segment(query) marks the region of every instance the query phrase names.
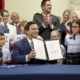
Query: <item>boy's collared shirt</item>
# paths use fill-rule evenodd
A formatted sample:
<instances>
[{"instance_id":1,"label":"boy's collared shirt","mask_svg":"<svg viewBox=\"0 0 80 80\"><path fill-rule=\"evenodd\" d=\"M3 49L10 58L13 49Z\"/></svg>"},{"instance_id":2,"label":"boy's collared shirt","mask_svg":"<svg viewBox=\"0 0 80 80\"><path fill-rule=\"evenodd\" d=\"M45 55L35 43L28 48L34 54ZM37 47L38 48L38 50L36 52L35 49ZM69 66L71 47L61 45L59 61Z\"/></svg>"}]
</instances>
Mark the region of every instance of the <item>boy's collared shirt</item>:
<instances>
[{"instance_id":1,"label":"boy's collared shirt","mask_svg":"<svg viewBox=\"0 0 80 80\"><path fill-rule=\"evenodd\" d=\"M3 62L6 61L11 61L11 54L8 48L4 46L2 48L3 58Z\"/></svg>"}]
</instances>

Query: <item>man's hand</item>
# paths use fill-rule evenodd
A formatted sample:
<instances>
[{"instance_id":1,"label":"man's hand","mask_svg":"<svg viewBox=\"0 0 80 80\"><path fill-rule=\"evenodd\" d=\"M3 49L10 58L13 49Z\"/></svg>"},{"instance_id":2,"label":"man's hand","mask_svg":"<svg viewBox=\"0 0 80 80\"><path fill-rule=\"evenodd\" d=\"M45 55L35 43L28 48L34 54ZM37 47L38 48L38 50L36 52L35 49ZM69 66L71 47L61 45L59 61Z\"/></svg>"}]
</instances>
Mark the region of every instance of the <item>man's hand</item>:
<instances>
[{"instance_id":1,"label":"man's hand","mask_svg":"<svg viewBox=\"0 0 80 80\"><path fill-rule=\"evenodd\" d=\"M36 53L34 49L28 54L27 59L28 57L28 61L29 60L35 57L36 55Z\"/></svg>"}]
</instances>

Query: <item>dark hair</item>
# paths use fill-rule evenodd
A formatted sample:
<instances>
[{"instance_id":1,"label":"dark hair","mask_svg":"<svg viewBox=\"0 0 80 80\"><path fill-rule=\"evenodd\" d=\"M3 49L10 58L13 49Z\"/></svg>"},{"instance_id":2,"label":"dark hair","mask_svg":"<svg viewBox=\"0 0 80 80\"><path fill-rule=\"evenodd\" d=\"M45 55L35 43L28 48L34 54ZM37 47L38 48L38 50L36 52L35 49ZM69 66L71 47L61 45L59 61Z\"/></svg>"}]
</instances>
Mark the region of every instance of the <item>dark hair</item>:
<instances>
[{"instance_id":1,"label":"dark hair","mask_svg":"<svg viewBox=\"0 0 80 80\"><path fill-rule=\"evenodd\" d=\"M46 1L51 1L49 0L42 0L41 5L41 7L44 6Z\"/></svg>"},{"instance_id":2,"label":"dark hair","mask_svg":"<svg viewBox=\"0 0 80 80\"><path fill-rule=\"evenodd\" d=\"M73 20L70 26L70 29L72 35L72 24L75 23L79 25L79 29L80 27L80 19L75 19L77 20ZM80 31L79 32L80 34Z\"/></svg>"},{"instance_id":3,"label":"dark hair","mask_svg":"<svg viewBox=\"0 0 80 80\"><path fill-rule=\"evenodd\" d=\"M0 32L0 36L4 36L4 33L2 32Z\"/></svg>"},{"instance_id":4,"label":"dark hair","mask_svg":"<svg viewBox=\"0 0 80 80\"><path fill-rule=\"evenodd\" d=\"M9 16L9 14L8 10L2 10L1 13L2 17L3 16L5 11L6 12L8 13Z\"/></svg>"},{"instance_id":5,"label":"dark hair","mask_svg":"<svg viewBox=\"0 0 80 80\"><path fill-rule=\"evenodd\" d=\"M29 30L30 26L30 25L34 24L38 25L37 24L35 21L30 21L29 23L28 21L24 28L24 30Z\"/></svg>"}]
</instances>

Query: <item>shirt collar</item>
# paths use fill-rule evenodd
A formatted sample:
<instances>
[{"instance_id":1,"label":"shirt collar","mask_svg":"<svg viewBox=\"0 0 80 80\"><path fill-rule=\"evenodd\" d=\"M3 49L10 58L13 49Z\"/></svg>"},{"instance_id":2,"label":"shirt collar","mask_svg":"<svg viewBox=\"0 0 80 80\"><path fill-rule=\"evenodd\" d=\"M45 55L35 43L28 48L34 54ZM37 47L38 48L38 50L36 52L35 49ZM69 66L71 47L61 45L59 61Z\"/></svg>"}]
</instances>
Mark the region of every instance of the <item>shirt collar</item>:
<instances>
[{"instance_id":1,"label":"shirt collar","mask_svg":"<svg viewBox=\"0 0 80 80\"><path fill-rule=\"evenodd\" d=\"M19 26L19 22L18 24L13 23L13 24L15 27Z\"/></svg>"},{"instance_id":2,"label":"shirt collar","mask_svg":"<svg viewBox=\"0 0 80 80\"><path fill-rule=\"evenodd\" d=\"M4 22L1 21L1 25L5 26ZM6 25L8 25L7 23Z\"/></svg>"},{"instance_id":3,"label":"shirt collar","mask_svg":"<svg viewBox=\"0 0 80 80\"><path fill-rule=\"evenodd\" d=\"M80 35L79 33L78 33L74 35L78 36ZM75 34L71 34L73 35Z\"/></svg>"},{"instance_id":4,"label":"shirt collar","mask_svg":"<svg viewBox=\"0 0 80 80\"><path fill-rule=\"evenodd\" d=\"M44 16L48 16L49 18L50 14L46 15L43 13L41 14Z\"/></svg>"},{"instance_id":5,"label":"shirt collar","mask_svg":"<svg viewBox=\"0 0 80 80\"><path fill-rule=\"evenodd\" d=\"M27 37L27 39L29 43L30 45L32 41Z\"/></svg>"}]
</instances>

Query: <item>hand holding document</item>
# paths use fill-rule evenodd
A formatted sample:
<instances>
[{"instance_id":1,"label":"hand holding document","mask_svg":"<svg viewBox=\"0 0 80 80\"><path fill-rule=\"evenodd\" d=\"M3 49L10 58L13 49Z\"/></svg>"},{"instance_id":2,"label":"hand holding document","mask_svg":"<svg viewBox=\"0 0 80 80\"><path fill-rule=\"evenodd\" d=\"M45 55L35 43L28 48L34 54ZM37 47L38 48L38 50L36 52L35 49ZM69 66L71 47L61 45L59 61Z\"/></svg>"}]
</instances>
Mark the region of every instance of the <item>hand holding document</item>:
<instances>
[{"instance_id":1,"label":"hand holding document","mask_svg":"<svg viewBox=\"0 0 80 80\"><path fill-rule=\"evenodd\" d=\"M34 49L36 53L36 57L37 59L48 60L53 60L63 58L62 53L59 42L59 40L52 40L46 41L35 39L33 39Z\"/></svg>"}]
</instances>

